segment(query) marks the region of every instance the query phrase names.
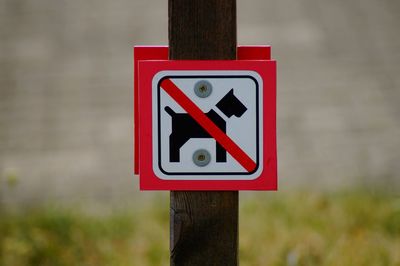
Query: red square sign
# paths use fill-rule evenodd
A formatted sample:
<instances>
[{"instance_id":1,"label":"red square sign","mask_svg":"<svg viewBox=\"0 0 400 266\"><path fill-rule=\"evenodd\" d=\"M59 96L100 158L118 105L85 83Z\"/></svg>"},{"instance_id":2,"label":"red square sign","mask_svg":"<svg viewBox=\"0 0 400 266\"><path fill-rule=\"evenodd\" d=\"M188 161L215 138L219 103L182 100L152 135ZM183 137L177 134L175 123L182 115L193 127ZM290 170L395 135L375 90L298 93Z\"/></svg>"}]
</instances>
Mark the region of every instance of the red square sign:
<instances>
[{"instance_id":1,"label":"red square sign","mask_svg":"<svg viewBox=\"0 0 400 266\"><path fill-rule=\"evenodd\" d=\"M269 59L269 47L246 47L237 53L252 60L201 61L139 60L137 66L137 100L135 131L139 133L135 138L138 150L135 162L139 162L140 189L145 190L277 190L276 127L276 62ZM255 60L256 50L265 52L258 56L263 60Z\"/></svg>"}]
</instances>

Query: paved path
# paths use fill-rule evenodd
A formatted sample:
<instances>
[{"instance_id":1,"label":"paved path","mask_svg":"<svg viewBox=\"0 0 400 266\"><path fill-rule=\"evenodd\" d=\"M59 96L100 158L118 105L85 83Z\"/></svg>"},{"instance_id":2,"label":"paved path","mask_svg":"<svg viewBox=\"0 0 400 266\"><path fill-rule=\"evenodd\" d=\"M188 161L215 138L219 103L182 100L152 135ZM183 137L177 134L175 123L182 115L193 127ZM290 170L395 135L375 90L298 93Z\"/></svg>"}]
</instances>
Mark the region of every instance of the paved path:
<instances>
[{"instance_id":1,"label":"paved path","mask_svg":"<svg viewBox=\"0 0 400 266\"><path fill-rule=\"evenodd\" d=\"M132 58L131 45L136 44L162 44L167 42L167 1L98 0L94 1L28 1L0 0L0 153L1 199L8 204L60 200L67 202L86 200L103 201L126 200L137 192L137 182L132 179ZM283 1L245 0L238 3L239 44L272 44L274 57L279 60L278 125L280 188L285 189L310 186L327 189L351 185L386 185L391 187L399 183L400 133L400 2L388 0L323 1L319 0ZM17 174L19 183L13 190L5 186L5 178ZM144 193L136 198L146 197L150 193Z\"/></svg>"}]
</instances>

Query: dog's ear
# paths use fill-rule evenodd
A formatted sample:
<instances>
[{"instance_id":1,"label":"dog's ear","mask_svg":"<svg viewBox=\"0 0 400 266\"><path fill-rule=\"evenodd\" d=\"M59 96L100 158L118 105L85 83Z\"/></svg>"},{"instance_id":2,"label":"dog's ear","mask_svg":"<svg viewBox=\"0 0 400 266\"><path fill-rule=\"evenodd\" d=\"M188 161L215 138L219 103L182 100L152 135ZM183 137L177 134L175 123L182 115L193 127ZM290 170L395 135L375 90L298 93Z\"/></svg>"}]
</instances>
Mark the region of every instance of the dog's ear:
<instances>
[{"instance_id":1,"label":"dog's ear","mask_svg":"<svg viewBox=\"0 0 400 266\"><path fill-rule=\"evenodd\" d=\"M234 94L233 90L235 90L232 88L216 105L219 110L222 111L229 119L233 114L237 117L241 117L241 116L247 109Z\"/></svg>"}]
</instances>

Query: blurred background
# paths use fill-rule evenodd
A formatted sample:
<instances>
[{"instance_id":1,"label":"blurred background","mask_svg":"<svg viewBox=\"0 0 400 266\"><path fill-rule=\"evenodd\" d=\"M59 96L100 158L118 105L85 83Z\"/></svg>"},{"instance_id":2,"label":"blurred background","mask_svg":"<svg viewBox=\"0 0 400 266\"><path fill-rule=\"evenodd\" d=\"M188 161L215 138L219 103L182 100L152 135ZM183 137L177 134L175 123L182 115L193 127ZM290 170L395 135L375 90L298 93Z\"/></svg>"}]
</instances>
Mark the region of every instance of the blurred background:
<instances>
[{"instance_id":1,"label":"blurred background","mask_svg":"<svg viewBox=\"0 0 400 266\"><path fill-rule=\"evenodd\" d=\"M74 257L84 265L121 265L168 265L168 192L139 192L137 179L133 175L133 134L132 45L167 45L167 1L155 0L38 1L0 0L0 221L0 265L74 265ZM400 163L400 15L400 2L388 0L360 0L348 1L308 0L292 1L238 0L238 43L243 45L254 44L269 44L278 63L278 141L279 193L241 192L241 261L243 265L400 265ZM285 238L278 238L275 231L265 231L267 240L274 237L276 252L267 253L273 246L259 246L258 251L249 251L260 232L250 233L253 223L266 224L272 215ZM91 234L84 231L97 226L109 238L91 250L85 250ZM81 248L65 255L42 248L55 239ZM359 256L339 255L355 245L354 241L363 242ZM289 220L304 221L299 231L288 232ZM124 249L113 249L113 238L120 239L122 235L126 236ZM364 225L366 230L351 237L345 232ZM153 217L155 225L151 230L141 217ZM96 214L89 219L75 213L72 209ZM132 249L139 250L138 261L132 260ZM318 213L326 215L327 221L318 221ZM121 257L108 255L125 249ZM315 225L326 229L316 234ZM70 239L71 231L81 237ZM133 220L137 222L134 230L129 224ZM127 231L144 233L124 234L125 226ZM299 211L297 202L305 202ZM68 232L67 239L57 237ZM55 261L65 257L65 263ZM373 248L378 243L382 250ZM296 233L302 241L296 242ZM335 235L327 236L331 230Z\"/></svg>"}]
</instances>

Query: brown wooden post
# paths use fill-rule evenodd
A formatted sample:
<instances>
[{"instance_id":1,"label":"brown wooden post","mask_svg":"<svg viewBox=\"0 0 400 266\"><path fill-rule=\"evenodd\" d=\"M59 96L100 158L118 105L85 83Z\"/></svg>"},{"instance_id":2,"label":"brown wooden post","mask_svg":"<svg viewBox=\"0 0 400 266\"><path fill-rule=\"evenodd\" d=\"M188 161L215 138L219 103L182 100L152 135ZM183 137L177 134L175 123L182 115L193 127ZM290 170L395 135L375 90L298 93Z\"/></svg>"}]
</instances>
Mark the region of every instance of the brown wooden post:
<instances>
[{"instance_id":1,"label":"brown wooden post","mask_svg":"<svg viewBox=\"0 0 400 266\"><path fill-rule=\"evenodd\" d=\"M205 191L193 192L183 192L171 191L170 198L170 247L171 265L176 266L183 265L187 266L224 265L234 266L238 264L238 192L209 192ZM213 60L224 59L236 59L236 0L169 0L169 57L173 60L186 60L191 59L198 60L209 59Z\"/></svg>"}]
</instances>

